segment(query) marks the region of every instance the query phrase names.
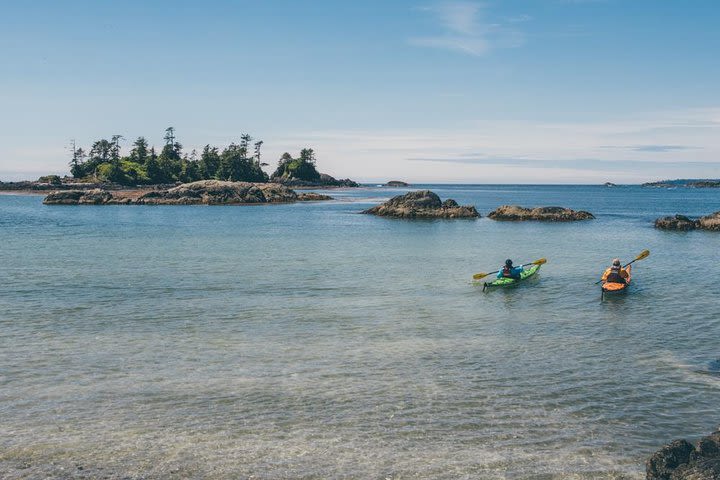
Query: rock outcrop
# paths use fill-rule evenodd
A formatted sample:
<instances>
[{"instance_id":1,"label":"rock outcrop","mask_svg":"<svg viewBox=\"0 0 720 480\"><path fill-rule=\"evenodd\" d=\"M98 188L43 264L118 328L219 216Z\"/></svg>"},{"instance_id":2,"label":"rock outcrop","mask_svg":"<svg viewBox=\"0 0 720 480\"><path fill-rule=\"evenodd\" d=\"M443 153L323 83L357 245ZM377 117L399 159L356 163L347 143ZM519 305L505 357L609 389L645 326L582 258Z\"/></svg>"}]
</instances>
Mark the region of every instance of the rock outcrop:
<instances>
[{"instance_id":1,"label":"rock outcrop","mask_svg":"<svg viewBox=\"0 0 720 480\"><path fill-rule=\"evenodd\" d=\"M320 173L318 180L306 180L294 178L288 178L275 176L270 179L271 182L278 183L289 187L302 188L342 187L359 187L358 183L349 179L336 179L328 174Z\"/></svg>"},{"instance_id":2,"label":"rock outcrop","mask_svg":"<svg viewBox=\"0 0 720 480\"><path fill-rule=\"evenodd\" d=\"M99 189L94 189L90 190L77 190L55 191L48 194L44 199L43 203L51 205L76 205L80 204L89 205L97 205L109 203L113 197L111 193L105 190Z\"/></svg>"},{"instance_id":3,"label":"rock outcrop","mask_svg":"<svg viewBox=\"0 0 720 480\"><path fill-rule=\"evenodd\" d=\"M677 215L664 217L656 219L654 224L656 228L668 230L674 230L687 231L696 229L698 226L698 222L686 216L677 214Z\"/></svg>"},{"instance_id":4,"label":"rock outcrop","mask_svg":"<svg viewBox=\"0 0 720 480\"><path fill-rule=\"evenodd\" d=\"M703 217L698 220L698 225L700 229L709 230L720 231L720 211L719 211Z\"/></svg>"},{"instance_id":5,"label":"rock outcrop","mask_svg":"<svg viewBox=\"0 0 720 480\"><path fill-rule=\"evenodd\" d=\"M389 187L407 187L411 186L407 183L402 181L393 180L386 183L384 186Z\"/></svg>"},{"instance_id":6,"label":"rock outcrop","mask_svg":"<svg viewBox=\"0 0 720 480\"><path fill-rule=\"evenodd\" d=\"M133 204L142 205L232 205L266 203L289 203L301 200L308 201L328 200L330 197L313 193L300 195L283 185L271 183L232 182L213 180L204 180L181 185L168 189L151 191L135 197L125 195L121 192L114 192L98 189L88 191L84 190L54 191L45 197L44 203L50 205L83 205L87 204L102 205Z\"/></svg>"},{"instance_id":7,"label":"rock outcrop","mask_svg":"<svg viewBox=\"0 0 720 480\"><path fill-rule=\"evenodd\" d=\"M584 211L575 211L567 208L559 207L547 207L527 208L516 206L505 205L498 208L489 214L488 217L494 220L507 221L525 221L529 220L536 221L564 222L586 220L595 218L591 213Z\"/></svg>"},{"instance_id":8,"label":"rock outcrop","mask_svg":"<svg viewBox=\"0 0 720 480\"><path fill-rule=\"evenodd\" d=\"M454 200L450 199L442 202L437 194L428 190L410 192L404 195L396 196L384 203L364 211L361 213L383 216L402 218L476 218L480 216L474 206L459 206Z\"/></svg>"},{"instance_id":9,"label":"rock outcrop","mask_svg":"<svg viewBox=\"0 0 720 480\"><path fill-rule=\"evenodd\" d=\"M332 200L333 197L326 195L313 192L308 192L304 193L297 194L297 201L321 201Z\"/></svg>"},{"instance_id":10,"label":"rock outcrop","mask_svg":"<svg viewBox=\"0 0 720 480\"><path fill-rule=\"evenodd\" d=\"M667 230L675 230L686 231L698 229L716 231L720 231L720 211L694 220L684 215L678 215L663 217L656 219L654 224L656 228Z\"/></svg>"},{"instance_id":11,"label":"rock outcrop","mask_svg":"<svg viewBox=\"0 0 720 480\"><path fill-rule=\"evenodd\" d=\"M650 457L646 462L646 480L715 480L720 479L720 430L712 434L699 440L695 446L684 440L676 440L664 446Z\"/></svg>"}]
</instances>

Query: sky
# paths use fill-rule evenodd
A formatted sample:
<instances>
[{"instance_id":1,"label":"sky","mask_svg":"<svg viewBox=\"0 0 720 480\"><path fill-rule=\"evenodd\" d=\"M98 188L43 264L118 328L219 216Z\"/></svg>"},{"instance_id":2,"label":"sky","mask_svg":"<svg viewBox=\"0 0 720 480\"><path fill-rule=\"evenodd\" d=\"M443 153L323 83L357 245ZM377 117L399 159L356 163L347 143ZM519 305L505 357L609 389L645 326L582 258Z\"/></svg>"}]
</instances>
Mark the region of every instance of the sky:
<instances>
[{"instance_id":1,"label":"sky","mask_svg":"<svg viewBox=\"0 0 720 480\"><path fill-rule=\"evenodd\" d=\"M336 177L376 183L396 179L417 183L633 183L670 178L720 178L720 3L715 0L521 0L443 1L406 0L222 1L20 1L0 0L0 180L33 179L46 173L67 174L71 138L87 149L95 140L121 133L126 153L133 139L141 135L160 147L165 128L172 125L186 152L210 144L222 147L237 141L243 132L264 141L263 159L273 166L284 151L297 155L304 146L315 149L319 169Z\"/></svg>"}]
</instances>

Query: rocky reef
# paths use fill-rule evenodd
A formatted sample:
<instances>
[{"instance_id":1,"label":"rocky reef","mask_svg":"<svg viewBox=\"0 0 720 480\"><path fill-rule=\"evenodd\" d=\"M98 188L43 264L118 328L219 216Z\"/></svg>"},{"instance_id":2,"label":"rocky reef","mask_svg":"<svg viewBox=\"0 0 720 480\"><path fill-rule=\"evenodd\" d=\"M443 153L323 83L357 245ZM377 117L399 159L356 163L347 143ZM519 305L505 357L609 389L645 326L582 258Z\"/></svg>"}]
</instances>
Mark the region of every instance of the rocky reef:
<instances>
[{"instance_id":1,"label":"rocky reef","mask_svg":"<svg viewBox=\"0 0 720 480\"><path fill-rule=\"evenodd\" d=\"M720 211L708 215L697 219L692 219L686 216L682 215L667 216L656 219L654 224L656 228L666 230L673 230L686 231L698 229L716 231L720 231Z\"/></svg>"},{"instance_id":2,"label":"rocky reef","mask_svg":"<svg viewBox=\"0 0 720 480\"><path fill-rule=\"evenodd\" d=\"M676 440L664 446L650 457L646 462L646 480L715 480L720 479L720 431L716 431L710 435L702 438L694 445L684 440Z\"/></svg>"},{"instance_id":3,"label":"rocky reef","mask_svg":"<svg viewBox=\"0 0 720 480\"><path fill-rule=\"evenodd\" d=\"M408 187L411 185L405 182L396 180L391 180L393 181L389 181L383 186L390 187Z\"/></svg>"},{"instance_id":4,"label":"rocky reef","mask_svg":"<svg viewBox=\"0 0 720 480\"><path fill-rule=\"evenodd\" d=\"M567 208L559 207L547 207L527 208L516 206L505 205L500 207L488 214L488 218L501 221L539 221L562 222L586 220L596 218L591 213L584 211L575 211Z\"/></svg>"},{"instance_id":5,"label":"rocky reef","mask_svg":"<svg viewBox=\"0 0 720 480\"><path fill-rule=\"evenodd\" d=\"M367 214L400 218L476 218L480 216L474 206L459 206L455 200L448 199L443 202L438 195L431 191L427 190L420 190L397 196L382 204L361 212Z\"/></svg>"},{"instance_id":6,"label":"rocky reef","mask_svg":"<svg viewBox=\"0 0 720 480\"><path fill-rule=\"evenodd\" d=\"M57 191L49 193L42 202L48 205L126 205L130 204L143 205L229 205L271 203L289 203L297 201L310 201L329 200L331 197L314 193L298 194L284 185L269 183L233 182L213 180L205 180L180 185L169 189L154 190L135 196L126 195L122 192L111 192L103 189Z\"/></svg>"}]
</instances>

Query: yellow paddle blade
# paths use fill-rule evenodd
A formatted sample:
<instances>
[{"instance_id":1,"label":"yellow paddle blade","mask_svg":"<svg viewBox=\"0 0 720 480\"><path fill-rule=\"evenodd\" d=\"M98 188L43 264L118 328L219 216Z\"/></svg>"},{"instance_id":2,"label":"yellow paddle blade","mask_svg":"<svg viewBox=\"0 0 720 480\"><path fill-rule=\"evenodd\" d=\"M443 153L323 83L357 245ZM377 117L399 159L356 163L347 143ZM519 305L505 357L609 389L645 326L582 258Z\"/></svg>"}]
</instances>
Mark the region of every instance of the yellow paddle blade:
<instances>
[{"instance_id":1,"label":"yellow paddle blade","mask_svg":"<svg viewBox=\"0 0 720 480\"><path fill-rule=\"evenodd\" d=\"M480 279L481 279L491 274L492 273L478 273L473 275L473 279L477 280Z\"/></svg>"},{"instance_id":2,"label":"yellow paddle blade","mask_svg":"<svg viewBox=\"0 0 720 480\"><path fill-rule=\"evenodd\" d=\"M644 250L636 257L634 261L642 260L650 255L650 251L648 250Z\"/></svg>"},{"instance_id":3,"label":"yellow paddle blade","mask_svg":"<svg viewBox=\"0 0 720 480\"><path fill-rule=\"evenodd\" d=\"M531 263L534 265L541 265L546 263L547 261L547 259L546 258L542 258L537 260Z\"/></svg>"}]
</instances>

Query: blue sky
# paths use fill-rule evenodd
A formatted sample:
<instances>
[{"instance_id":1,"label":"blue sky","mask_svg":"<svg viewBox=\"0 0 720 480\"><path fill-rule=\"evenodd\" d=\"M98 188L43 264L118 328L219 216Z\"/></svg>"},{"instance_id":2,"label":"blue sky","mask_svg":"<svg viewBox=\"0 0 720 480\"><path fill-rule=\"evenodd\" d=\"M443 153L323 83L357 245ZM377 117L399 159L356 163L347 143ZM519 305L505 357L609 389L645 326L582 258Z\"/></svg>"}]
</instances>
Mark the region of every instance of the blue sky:
<instances>
[{"instance_id":1,"label":"blue sky","mask_svg":"<svg viewBox=\"0 0 720 480\"><path fill-rule=\"evenodd\" d=\"M282 152L314 147L321 171L370 182L398 178L414 182L561 183L634 182L671 177L720 177L720 28L720 3L713 0L654 0L362 1L230 1L95 1L0 2L0 179L32 178L46 172L66 173L68 141L72 138L85 147L95 139L121 133L130 140L142 134L160 146L164 129L172 124L187 150L209 144L224 146L246 132L265 142L265 158L274 164Z\"/></svg>"}]
</instances>

